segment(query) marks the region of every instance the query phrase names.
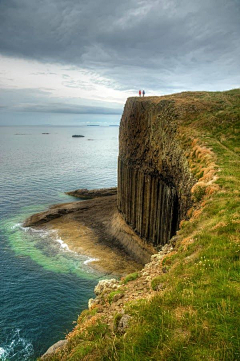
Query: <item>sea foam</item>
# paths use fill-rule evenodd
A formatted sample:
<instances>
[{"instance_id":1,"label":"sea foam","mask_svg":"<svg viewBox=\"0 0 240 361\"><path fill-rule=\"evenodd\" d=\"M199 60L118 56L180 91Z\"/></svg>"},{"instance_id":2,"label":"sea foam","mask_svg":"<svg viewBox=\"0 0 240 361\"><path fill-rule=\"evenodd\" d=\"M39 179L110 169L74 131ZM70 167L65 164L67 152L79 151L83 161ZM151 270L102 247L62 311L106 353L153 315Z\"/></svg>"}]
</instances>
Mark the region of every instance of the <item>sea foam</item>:
<instances>
[{"instance_id":1,"label":"sea foam","mask_svg":"<svg viewBox=\"0 0 240 361\"><path fill-rule=\"evenodd\" d=\"M89 258L83 262L84 265L88 265L87 264L95 261L99 261L99 259L95 258Z\"/></svg>"},{"instance_id":2,"label":"sea foam","mask_svg":"<svg viewBox=\"0 0 240 361\"><path fill-rule=\"evenodd\" d=\"M60 244L60 248L64 250L66 250L72 252L69 248L67 244L60 238L57 238L56 241L57 242Z\"/></svg>"},{"instance_id":3,"label":"sea foam","mask_svg":"<svg viewBox=\"0 0 240 361\"><path fill-rule=\"evenodd\" d=\"M29 359L33 354L33 346L31 342L20 336L20 329L17 329L12 331L12 332L9 336L5 346L4 347L0 347L0 360L3 361L12 360L10 359L25 361L29 360Z\"/></svg>"}]
</instances>

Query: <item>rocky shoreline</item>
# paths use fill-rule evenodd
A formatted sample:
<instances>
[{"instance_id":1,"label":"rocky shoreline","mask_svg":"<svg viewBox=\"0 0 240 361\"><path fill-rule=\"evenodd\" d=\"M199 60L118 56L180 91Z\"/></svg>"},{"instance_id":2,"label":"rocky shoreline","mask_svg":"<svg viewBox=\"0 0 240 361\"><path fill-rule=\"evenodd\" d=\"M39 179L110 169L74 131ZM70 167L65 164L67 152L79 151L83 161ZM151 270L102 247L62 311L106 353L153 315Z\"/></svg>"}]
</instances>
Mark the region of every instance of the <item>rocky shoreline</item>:
<instances>
[{"instance_id":1,"label":"rocky shoreline","mask_svg":"<svg viewBox=\"0 0 240 361\"><path fill-rule=\"evenodd\" d=\"M68 246L70 250L90 257L95 260L90 263L91 267L103 273L116 277L120 277L132 272L139 270L146 263L150 260L151 255L155 252L154 248L143 241L135 233L125 222L117 210L117 203L116 188L109 188L111 189L93 190L89 191L85 190L79 190L69 193L78 195L83 194L90 199L83 201L59 204L51 206L48 210L33 215L24 221L24 226L44 229L49 230L57 230L58 236L63 239Z\"/></svg>"}]
</instances>

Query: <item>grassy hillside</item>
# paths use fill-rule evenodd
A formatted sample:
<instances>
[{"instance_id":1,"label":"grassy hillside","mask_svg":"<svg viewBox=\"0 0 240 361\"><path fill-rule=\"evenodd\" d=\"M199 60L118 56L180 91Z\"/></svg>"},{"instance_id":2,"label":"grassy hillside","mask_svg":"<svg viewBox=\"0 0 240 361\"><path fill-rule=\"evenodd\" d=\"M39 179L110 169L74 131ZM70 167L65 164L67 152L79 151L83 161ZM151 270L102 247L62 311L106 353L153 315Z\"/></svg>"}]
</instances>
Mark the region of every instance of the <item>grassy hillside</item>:
<instances>
[{"instance_id":1,"label":"grassy hillside","mask_svg":"<svg viewBox=\"0 0 240 361\"><path fill-rule=\"evenodd\" d=\"M184 119L178 130L191 169L198 181L192 190L194 205L188 212L188 219L182 221L180 230L174 240L177 245L168 252L152 258L152 262L139 274L131 275L123 280L117 291L101 294L101 302L90 310L82 312L74 330L68 337L69 341L66 348L46 359L53 360L147 360L240 360L240 317L239 256L240 252L239 233L240 225L239 188L239 161L240 89L225 92L204 92L175 94L164 98L171 99L182 106ZM119 327L122 307L128 317L128 327L121 331ZM184 112L185 104L191 104L195 108L192 113Z\"/></svg>"}]
</instances>

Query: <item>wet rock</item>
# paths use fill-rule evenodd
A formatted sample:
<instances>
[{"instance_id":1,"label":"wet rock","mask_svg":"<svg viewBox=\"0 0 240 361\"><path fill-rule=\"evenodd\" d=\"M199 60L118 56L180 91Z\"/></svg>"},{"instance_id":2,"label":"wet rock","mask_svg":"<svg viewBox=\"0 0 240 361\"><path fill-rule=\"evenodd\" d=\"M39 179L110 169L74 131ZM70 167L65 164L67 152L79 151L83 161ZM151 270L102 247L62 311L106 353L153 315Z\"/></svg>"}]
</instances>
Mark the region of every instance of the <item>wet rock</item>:
<instances>
[{"instance_id":1,"label":"wet rock","mask_svg":"<svg viewBox=\"0 0 240 361\"><path fill-rule=\"evenodd\" d=\"M117 193L117 188L115 187L111 188L95 189L91 190L85 189L80 189L72 191L66 192L66 194L72 196L77 197L83 199L93 199L93 198L109 196L116 195Z\"/></svg>"}]
</instances>

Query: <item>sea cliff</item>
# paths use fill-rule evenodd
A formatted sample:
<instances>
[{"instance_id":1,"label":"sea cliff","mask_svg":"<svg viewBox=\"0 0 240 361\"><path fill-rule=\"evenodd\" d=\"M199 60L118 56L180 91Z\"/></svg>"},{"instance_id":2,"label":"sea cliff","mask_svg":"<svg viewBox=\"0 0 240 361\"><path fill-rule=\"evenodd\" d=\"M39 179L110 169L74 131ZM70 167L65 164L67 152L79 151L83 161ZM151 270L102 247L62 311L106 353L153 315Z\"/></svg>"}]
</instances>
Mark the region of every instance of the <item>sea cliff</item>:
<instances>
[{"instance_id":1,"label":"sea cliff","mask_svg":"<svg viewBox=\"0 0 240 361\"><path fill-rule=\"evenodd\" d=\"M175 101L168 97L151 97L147 98L131 98L127 100L121 122L119 141L120 139L118 170L118 209L124 216L127 223L131 225L140 236L156 246L164 245L175 234L180 222L186 215L187 211L192 206L191 188L197 181L190 169L181 135L178 130L185 118L184 113L192 109L191 101L186 103L184 109L181 101L175 97Z\"/></svg>"},{"instance_id":2,"label":"sea cliff","mask_svg":"<svg viewBox=\"0 0 240 361\"><path fill-rule=\"evenodd\" d=\"M161 97L131 98L127 101L121 121L120 132L118 199L118 213L126 223L145 245L154 246L159 250L142 269L118 280L101 281L95 290L96 298L89 301L89 308L80 315L75 328L67 337L64 346L55 349L54 353L43 356L44 360L201 360L239 360L239 289L237 281L239 277L239 151L240 89L227 92L190 92Z\"/></svg>"}]
</instances>

